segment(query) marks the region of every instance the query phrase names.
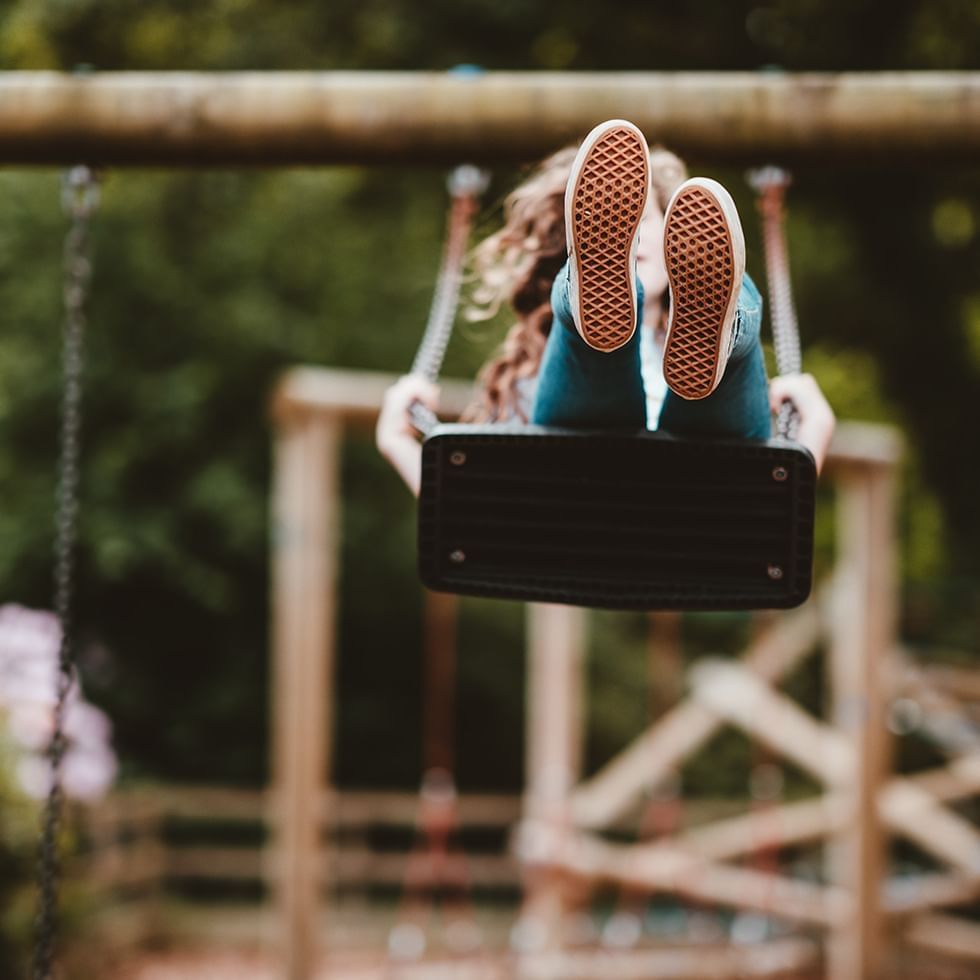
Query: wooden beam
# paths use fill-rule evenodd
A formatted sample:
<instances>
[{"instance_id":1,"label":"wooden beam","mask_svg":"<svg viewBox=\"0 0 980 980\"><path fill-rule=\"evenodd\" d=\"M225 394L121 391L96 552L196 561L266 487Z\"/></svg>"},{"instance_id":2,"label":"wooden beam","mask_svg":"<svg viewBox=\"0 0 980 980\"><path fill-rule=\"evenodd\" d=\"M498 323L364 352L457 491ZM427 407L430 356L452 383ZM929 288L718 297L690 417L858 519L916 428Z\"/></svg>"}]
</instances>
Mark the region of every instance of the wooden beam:
<instances>
[{"instance_id":1,"label":"wooden beam","mask_svg":"<svg viewBox=\"0 0 980 980\"><path fill-rule=\"evenodd\" d=\"M282 420L276 434L272 527L273 672L271 726L272 737L269 880L278 917L282 972L286 980L308 980L314 970L321 877L317 858L320 853L321 804L328 778L335 620L340 426L332 419L308 415Z\"/></svg>"},{"instance_id":2,"label":"wooden beam","mask_svg":"<svg viewBox=\"0 0 980 980\"><path fill-rule=\"evenodd\" d=\"M763 816L755 812L750 812L690 829L674 837L671 842L679 848L699 855L708 860L719 861L735 859L762 849L788 847L823 838L843 826L847 816L844 802L839 795L827 794L810 799L771 807ZM760 825L762 821L778 830L775 836L760 834ZM640 849L658 845L637 845Z\"/></svg>"},{"instance_id":3,"label":"wooden beam","mask_svg":"<svg viewBox=\"0 0 980 980\"><path fill-rule=\"evenodd\" d=\"M878 424L859 422L845 422L836 427L828 453L826 474L834 478L854 466L863 467L870 465L886 467L896 466L902 459L904 442L898 430Z\"/></svg>"},{"instance_id":4,"label":"wooden beam","mask_svg":"<svg viewBox=\"0 0 980 980\"><path fill-rule=\"evenodd\" d=\"M923 678L932 688L940 691L957 700L969 702L980 702L980 669L949 664L938 665L922 666L919 669ZM960 654L965 661L966 654Z\"/></svg>"},{"instance_id":5,"label":"wooden beam","mask_svg":"<svg viewBox=\"0 0 980 980\"><path fill-rule=\"evenodd\" d=\"M583 949L525 955L515 964L511 958L488 955L468 959L428 957L415 963L382 962L373 954L341 954L325 962L318 976L323 980L504 980L557 980L650 980L745 980L754 976L777 978L804 975L819 961L820 952L818 944L804 937L786 937L748 945L737 945L728 943L671 945L650 949L623 950Z\"/></svg>"},{"instance_id":6,"label":"wooden beam","mask_svg":"<svg viewBox=\"0 0 980 980\"><path fill-rule=\"evenodd\" d=\"M423 648L424 668L423 691L423 766L425 770L440 769L451 777L455 773L456 732L456 684L458 629L458 597L452 594L436 592L425 589L423 604Z\"/></svg>"},{"instance_id":7,"label":"wooden beam","mask_svg":"<svg viewBox=\"0 0 980 980\"><path fill-rule=\"evenodd\" d=\"M274 419L284 419L293 414L320 414L332 416L346 425L371 425L377 419L385 392L398 380L398 375L377 372L355 371L327 368L298 367L288 370L280 378L272 394L271 409ZM471 402L474 394L473 383L443 379L440 382L440 410L447 418L456 419Z\"/></svg>"},{"instance_id":8,"label":"wooden beam","mask_svg":"<svg viewBox=\"0 0 980 980\"><path fill-rule=\"evenodd\" d=\"M835 729L816 720L789 698L775 691L744 667L736 663L715 660L701 662L690 671L694 698L719 717L737 726L827 784L838 786L848 783L853 777L853 752L846 739Z\"/></svg>"},{"instance_id":9,"label":"wooden beam","mask_svg":"<svg viewBox=\"0 0 980 980\"><path fill-rule=\"evenodd\" d=\"M669 711L603 768L575 790L572 799L572 818L577 826L591 829L609 826L632 807L636 798L649 787L657 784L693 752L706 743L721 726L715 713L703 705L692 701L685 701ZM750 648L744 659L747 668L769 680L775 680L789 672L819 639L821 625L818 598L780 619Z\"/></svg>"},{"instance_id":10,"label":"wooden beam","mask_svg":"<svg viewBox=\"0 0 980 980\"><path fill-rule=\"evenodd\" d=\"M399 378L397 374L305 366L288 370L281 375L271 397L271 410L274 418L283 418L291 414L315 413L333 416L345 425L371 426L377 417L385 391ZM893 465L901 456L902 441L896 430L889 426L839 420L828 455L827 472L832 479L849 471L869 465ZM474 390L472 382L445 378L440 380L441 412L445 419L455 419L472 401ZM766 643L767 653L760 652L760 658L780 658L780 653L774 636L773 643ZM811 610L812 600L805 608Z\"/></svg>"},{"instance_id":11,"label":"wooden beam","mask_svg":"<svg viewBox=\"0 0 980 980\"><path fill-rule=\"evenodd\" d=\"M260 790L233 787L168 784L164 786L142 787L115 791L108 801L122 799L124 806L121 814L104 814L102 804L85 807L86 817L97 828L125 827L128 833L141 826L144 820L151 824L160 818L192 821L259 822L267 816L270 794ZM417 819L419 801L418 792L400 791L327 791L321 795L318 807L325 833L331 828L356 828L371 825L390 827L413 827ZM457 799L457 814L460 824L476 827L501 827L516 822L521 814L521 801L519 795L507 793L461 793Z\"/></svg>"},{"instance_id":12,"label":"wooden beam","mask_svg":"<svg viewBox=\"0 0 980 980\"><path fill-rule=\"evenodd\" d=\"M536 846L545 836L563 836L568 823L569 797L580 775L583 737L582 718L583 677L587 615L584 609L562 605L528 604L527 645L525 820L519 849L523 859L533 861ZM521 919L534 922L543 939L541 949L558 950L563 946L568 898L563 877L540 867L529 876Z\"/></svg>"},{"instance_id":13,"label":"wooden beam","mask_svg":"<svg viewBox=\"0 0 980 980\"><path fill-rule=\"evenodd\" d=\"M959 959L980 963L980 923L948 915L929 914L918 916L910 921L902 936L903 942L923 950Z\"/></svg>"},{"instance_id":14,"label":"wooden beam","mask_svg":"<svg viewBox=\"0 0 980 980\"><path fill-rule=\"evenodd\" d=\"M743 946L726 944L714 946L693 945L630 951L598 950L579 950L556 954L529 957L521 963L520 980L596 980L648 980L653 977L663 980L718 980L724 978L779 977L803 974L819 959L819 947L811 939L791 937ZM426 974L423 980L433 980L433 975ZM464 980L453 973L451 980Z\"/></svg>"},{"instance_id":15,"label":"wooden beam","mask_svg":"<svg viewBox=\"0 0 980 980\"><path fill-rule=\"evenodd\" d=\"M563 834L549 857L550 865L591 884L605 882L647 893L662 891L728 907L754 909L786 920L824 926L838 925L849 913L851 903L846 893L834 887L824 887L805 881L740 867L711 862L667 844L641 849L631 845L611 844L591 834L577 832Z\"/></svg>"},{"instance_id":16,"label":"wooden beam","mask_svg":"<svg viewBox=\"0 0 980 980\"><path fill-rule=\"evenodd\" d=\"M892 780L883 789L879 798L881 817L894 831L904 833L940 860L945 860L968 877L957 880L980 880L980 868L969 864L978 842L977 832L964 820L939 804L976 795L980 790L980 756L959 759L945 766ZM775 806L765 815L766 822L778 828L776 838L760 834L760 815L750 812L707 822L671 837L672 846L710 861L732 860L771 846L788 847L823 838L846 828L849 814L846 794L832 792L809 799ZM633 844L636 856L661 848L659 843Z\"/></svg>"},{"instance_id":17,"label":"wooden beam","mask_svg":"<svg viewBox=\"0 0 980 980\"><path fill-rule=\"evenodd\" d=\"M964 705L953 693L942 690L931 682L929 673L903 652L898 652L895 657L896 686L902 693L915 699L922 713L918 731L948 754L961 757L964 753L980 754L980 727L969 716Z\"/></svg>"},{"instance_id":18,"label":"wooden beam","mask_svg":"<svg viewBox=\"0 0 980 980\"><path fill-rule=\"evenodd\" d=\"M956 874L933 873L892 878L886 886L884 906L889 915L895 918L904 918L918 913L956 905L972 904L980 895L980 877L966 877Z\"/></svg>"},{"instance_id":19,"label":"wooden beam","mask_svg":"<svg viewBox=\"0 0 980 980\"><path fill-rule=\"evenodd\" d=\"M968 876L980 877L980 831L962 817L945 808L928 792L911 783L897 778L881 790L878 800L881 816L890 829L899 831L925 851L943 860L956 870Z\"/></svg>"},{"instance_id":20,"label":"wooden beam","mask_svg":"<svg viewBox=\"0 0 980 980\"><path fill-rule=\"evenodd\" d=\"M632 119L652 138L686 153L731 160L847 159L852 162L920 157L943 163L980 158L980 74L964 72L822 73L492 72L468 76L428 72L126 72L73 75L33 70L0 75L0 163L195 166L348 163L454 163L462 161L530 161L583 136L597 121L618 116Z\"/></svg>"},{"instance_id":21,"label":"wooden beam","mask_svg":"<svg viewBox=\"0 0 980 980\"><path fill-rule=\"evenodd\" d=\"M839 788L848 795L848 821L828 852L829 879L852 894L855 915L834 932L828 945L829 973L837 980L880 980L884 964L884 912L881 900L886 840L879 811L879 796L889 769L889 746L885 716L887 661L895 646L895 522L896 470L893 465L873 464L853 467L842 474L838 484L838 590L835 595L829 660L834 724L850 742L854 760L853 783Z\"/></svg>"}]
</instances>

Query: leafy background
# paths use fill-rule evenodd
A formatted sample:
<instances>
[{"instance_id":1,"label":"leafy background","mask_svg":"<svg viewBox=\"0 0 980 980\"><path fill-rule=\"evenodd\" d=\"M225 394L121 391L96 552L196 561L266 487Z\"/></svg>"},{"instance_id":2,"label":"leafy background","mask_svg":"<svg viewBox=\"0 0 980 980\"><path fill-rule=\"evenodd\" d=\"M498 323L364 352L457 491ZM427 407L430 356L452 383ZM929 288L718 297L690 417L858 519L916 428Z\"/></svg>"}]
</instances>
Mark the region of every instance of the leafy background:
<instances>
[{"instance_id":1,"label":"leafy background","mask_svg":"<svg viewBox=\"0 0 980 980\"><path fill-rule=\"evenodd\" d=\"M328 168L272 171L119 171L106 174L95 232L96 265L88 345L79 600L82 669L87 691L113 716L126 776L260 785L267 778L269 392L281 370L297 362L397 372L408 367L429 303L445 214L444 173L430 170ZM10 0L0 8L0 68L127 69L446 69L462 61L503 69L854 70L970 68L980 44L980 7L965 0L905 0L887 5L859 0L702 0L686 4L608 2L599 16L587 0L569 0L559 7L508 0L338 0L328 5L307 0ZM828 168L818 160L796 169L788 231L807 361L842 417L888 421L902 428L908 447L900 530L904 640L955 659L976 656L980 583L976 407L980 402L980 250L977 170L948 162ZM342 785L411 786L418 780L421 746L420 591L414 577L413 504L364 436L346 447L336 773ZM20 170L0 172L0 599L50 604L54 469L59 378L61 248L65 227L56 172ZM521 780L523 674L520 609L514 605L466 602L461 625L459 776L463 789L518 788ZM591 766L628 739L647 717L645 625L638 616L599 616L592 633ZM446 373L470 377L503 335L503 321L458 330ZM692 657L709 650L733 651L746 628L743 617L694 617L685 629ZM695 158L691 168L728 182L746 219L750 269L761 271L761 245L743 173ZM697 774L702 792L741 791L732 764L748 750L731 740ZM496 227L500 199L519 177L517 170L496 172L479 230ZM808 676L800 692L816 705L820 678Z\"/></svg>"}]
</instances>

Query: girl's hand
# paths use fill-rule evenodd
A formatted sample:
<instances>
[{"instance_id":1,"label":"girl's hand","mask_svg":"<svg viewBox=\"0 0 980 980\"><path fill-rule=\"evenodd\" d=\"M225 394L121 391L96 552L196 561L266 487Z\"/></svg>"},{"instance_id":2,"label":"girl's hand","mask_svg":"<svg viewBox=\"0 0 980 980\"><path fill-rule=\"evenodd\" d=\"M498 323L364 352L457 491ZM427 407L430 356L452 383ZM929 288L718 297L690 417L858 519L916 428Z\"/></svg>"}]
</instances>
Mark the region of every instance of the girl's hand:
<instances>
[{"instance_id":1,"label":"girl's hand","mask_svg":"<svg viewBox=\"0 0 980 980\"><path fill-rule=\"evenodd\" d=\"M404 375L386 392L376 427L376 444L382 455L391 463L414 495L418 497L421 474L421 447L409 414L409 408L417 400L434 412L438 409L439 392L438 387L417 375Z\"/></svg>"},{"instance_id":2,"label":"girl's hand","mask_svg":"<svg viewBox=\"0 0 980 980\"><path fill-rule=\"evenodd\" d=\"M800 417L797 440L814 455L818 474L822 468L836 423L835 416L814 377L808 374L781 375L771 380L769 391L771 409L775 415L783 402L789 400L795 405Z\"/></svg>"}]
</instances>

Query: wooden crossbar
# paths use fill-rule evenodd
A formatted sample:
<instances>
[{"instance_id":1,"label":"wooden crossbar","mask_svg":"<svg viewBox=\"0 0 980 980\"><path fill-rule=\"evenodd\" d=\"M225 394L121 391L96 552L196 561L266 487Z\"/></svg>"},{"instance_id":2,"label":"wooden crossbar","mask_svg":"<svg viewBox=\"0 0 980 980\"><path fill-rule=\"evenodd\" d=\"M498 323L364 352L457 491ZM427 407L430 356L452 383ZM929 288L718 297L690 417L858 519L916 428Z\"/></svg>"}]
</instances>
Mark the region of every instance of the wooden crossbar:
<instances>
[{"instance_id":1,"label":"wooden crossbar","mask_svg":"<svg viewBox=\"0 0 980 980\"><path fill-rule=\"evenodd\" d=\"M473 77L430 72L120 72L73 75L37 71L0 74L0 163L200 166L205 165L286 165L348 162L393 164L534 159L580 137L601 119L623 116L636 121L651 138L696 155L731 160L847 159L850 163L878 159L976 160L980 155L980 72L841 73L489 72Z\"/></svg>"},{"instance_id":2,"label":"wooden crossbar","mask_svg":"<svg viewBox=\"0 0 980 980\"><path fill-rule=\"evenodd\" d=\"M722 721L708 708L694 701L684 701L656 722L594 776L577 787L570 800L571 816L576 825L586 828L607 827L629 810L642 792L668 775L689 755L707 742L721 727ZM774 622L764 635L759 638L742 660L757 675L771 681L777 680L789 672L813 647L820 635L820 600L816 599Z\"/></svg>"},{"instance_id":3,"label":"wooden crossbar","mask_svg":"<svg viewBox=\"0 0 980 980\"><path fill-rule=\"evenodd\" d=\"M585 832L567 832L559 835L549 861L550 866L589 882L610 882L649 893L660 891L738 908L749 908L791 921L828 927L841 924L849 913L850 905L846 892L833 886L823 886L781 875L708 861L696 854L684 851L667 843L642 849L632 845L611 844Z\"/></svg>"}]
</instances>

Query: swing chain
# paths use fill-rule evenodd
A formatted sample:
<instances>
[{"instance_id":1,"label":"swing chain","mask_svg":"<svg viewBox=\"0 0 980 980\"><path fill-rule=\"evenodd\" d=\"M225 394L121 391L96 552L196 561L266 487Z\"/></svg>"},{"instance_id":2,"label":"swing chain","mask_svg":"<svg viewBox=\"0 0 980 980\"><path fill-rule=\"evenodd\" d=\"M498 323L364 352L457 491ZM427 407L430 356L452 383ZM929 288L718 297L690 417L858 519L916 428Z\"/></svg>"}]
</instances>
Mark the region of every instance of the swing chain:
<instances>
[{"instance_id":1,"label":"swing chain","mask_svg":"<svg viewBox=\"0 0 980 980\"><path fill-rule=\"evenodd\" d=\"M455 320L462 280L462 270L473 221L479 207L479 199L489 185L489 173L472 165L460 165L452 171L448 179L448 188L452 199L439 274L427 324L410 373L432 382L438 379ZM413 424L423 435L427 434L439 423L434 413L418 401L409 408Z\"/></svg>"},{"instance_id":2,"label":"swing chain","mask_svg":"<svg viewBox=\"0 0 980 980\"><path fill-rule=\"evenodd\" d=\"M50 786L44 809L38 869L39 891L33 971L33 980L47 980L51 975L57 916L57 889L60 873L58 842L63 806L61 771L67 744L64 732L65 713L76 679L73 657L72 612L74 563L77 526L83 366L86 307L92 272L90 222L99 202L99 182L90 168L76 165L62 177L62 208L70 221L64 252L62 398L55 533L54 606L60 627L57 686L51 739L49 744Z\"/></svg>"},{"instance_id":3,"label":"swing chain","mask_svg":"<svg viewBox=\"0 0 980 980\"><path fill-rule=\"evenodd\" d=\"M802 359L798 324L792 295L784 221L784 198L791 181L789 172L773 165L749 172L747 176L750 184L756 191L763 224L764 247L770 298L770 317L778 373L782 375L801 373ZM799 423L798 413L791 401L785 401L780 407L777 417L777 432L781 437L796 440Z\"/></svg>"}]
</instances>

